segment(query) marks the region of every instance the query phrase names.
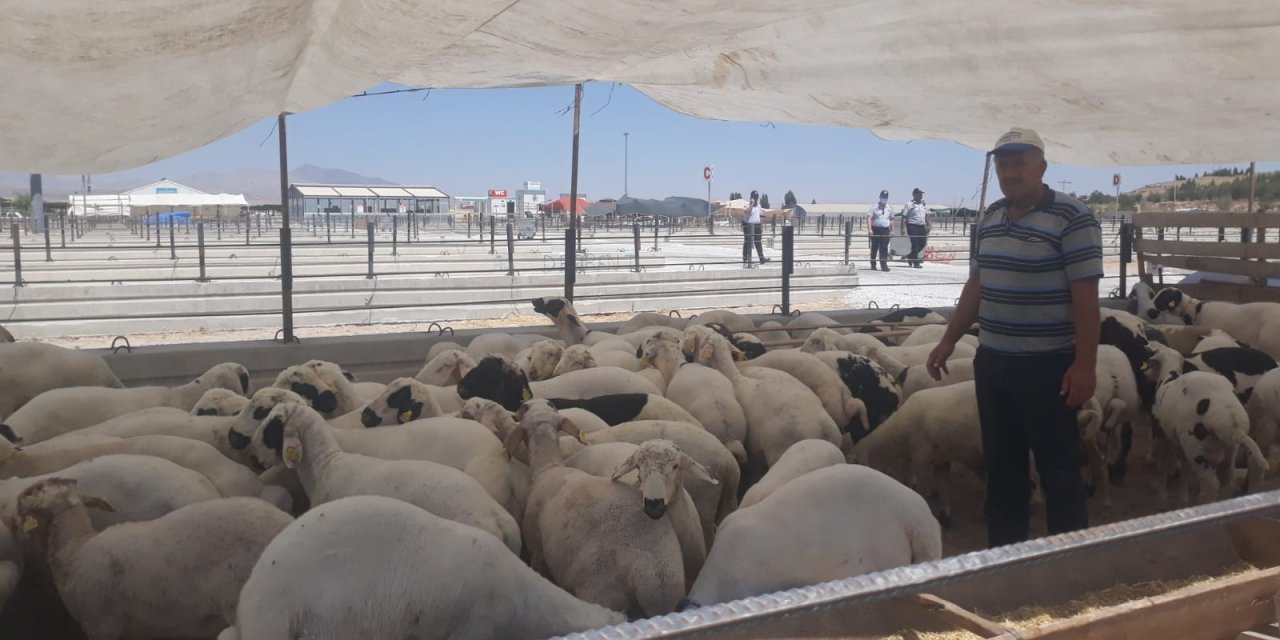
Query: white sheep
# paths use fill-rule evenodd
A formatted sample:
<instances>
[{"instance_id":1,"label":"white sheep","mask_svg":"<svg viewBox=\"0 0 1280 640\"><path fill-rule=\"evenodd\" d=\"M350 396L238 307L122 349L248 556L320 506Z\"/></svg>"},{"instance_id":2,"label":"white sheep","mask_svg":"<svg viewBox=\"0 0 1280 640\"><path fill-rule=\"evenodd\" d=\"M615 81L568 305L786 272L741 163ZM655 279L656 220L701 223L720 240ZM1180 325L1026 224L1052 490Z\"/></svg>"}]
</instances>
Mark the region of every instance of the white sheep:
<instances>
[{"instance_id":1,"label":"white sheep","mask_svg":"<svg viewBox=\"0 0 1280 640\"><path fill-rule=\"evenodd\" d=\"M361 410L359 422L365 428L408 423L416 420L443 416L444 414L429 386L413 378L398 378L387 384L382 394L372 400ZM331 419L330 426L346 426L337 424Z\"/></svg>"},{"instance_id":2,"label":"white sheep","mask_svg":"<svg viewBox=\"0 0 1280 640\"><path fill-rule=\"evenodd\" d=\"M749 374L754 367L766 367L787 373L810 389L820 400L824 409L842 431L849 431L861 427L864 431L869 429L866 407L862 400L854 398L837 373L812 354L792 350L770 352L740 365L742 371Z\"/></svg>"},{"instance_id":3,"label":"white sheep","mask_svg":"<svg viewBox=\"0 0 1280 640\"><path fill-rule=\"evenodd\" d=\"M622 623L624 615L579 600L532 571L491 536L472 527L443 519L402 501L376 496L357 496L323 504L300 517L269 543L241 592L235 626L219 636L219 640L249 640L304 637L308 640L349 640L355 638L413 638L417 640L533 640Z\"/></svg>"},{"instance_id":4,"label":"white sheep","mask_svg":"<svg viewBox=\"0 0 1280 640\"><path fill-rule=\"evenodd\" d=\"M214 388L205 392L192 408L191 413L198 416L235 416L248 404L248 398L234 391L221 388Z\"/></svg>"},{"instance_id":5,"label":"white sheep","mask_svg":"<svg viewBox=\"0 0 1280 640\"><path fill-rule=\"evenodd\" d=\"M923 324L914 329L897 344L901 346L913 346L923 344L935 344L942 339L946 331L947 325L943 324ZM979 344L977 336L967 333L961 336L959 342L968 344L976 348Z\"/></svg>"},{"instance_id":6,"label":"white sheep","mask_svg":"<svg viewBox=\"0 0 1280 640\"><path fill-rule=\"evenodd\" d=\"M744 509L758 503L788 482L817 469L846 463L845 455L839 448L824 440L810 439L797 442L789 447L778 461L760 481L747 490L739 504L739 509Z\"/></svg>"},{"instance_id":7,"label":"white sheep","mask_svg":"<svg viewBox=\"0 0 1280 640\"><path fill-rule=\"evenodd\" d=\"M1261 377L1254 386L1254 391L1245 406L1250 419L1250 433L1263 452L1268 455L1269 463L1272 459L1273 446L1280 431L1280 369L1274 369Z\"/></svg>"},{"instance_id":8,"label":"white sheep","mask_svg":"<svg viewBox=\"0 0 1280 640\"><path fill-rule=\"evenodd\" d=\"M301 396L318 412L327 418L335 418L363 408L367 401L336 364L324 361L313 360L302 364L288 367L279 373L271 386L292 391Z\"/></svg>"},{"instance_id":9,"label":"white sheep","mask_svg":"<svg viewBox=\"0 0 1280 640\"><path fill-rule=\"evenodd\" d=\"M51 572L61 600L90 640L118 640L141 637L209 637L233 621L240 592L266 545L293 520L290 516L265 502L252 498L223 498L185 506L151 521L126 523L95 532L86 506L111 504L96 498L80 498L74 480L48 479L29 488L19 497L18 510L27 531L42 538Z\"/></svg>"},{"instance_id":10,"label":"white sheep","mask_svg":"<svg viewBox=\"0 0 1280 640\"><path fill-rule=\"evenodd\" d=\"M276 423L282 425L281 438L255 450L260 463L267 467L283 464L287 468L295 469L312 506L355 495L380 495L406 501L437 515L479 528L497 537L517 556L521 549L520 531L513 516L487 494L481 485L461 471L438 463L420 460L384 460L343 451L322 417L311 408L298 403L285 403L274 408L266 421L268 430Z\"/></svg>"},{"instance_id":11,"label":"white sheep","mask_svg":"<svg viewBox=\"0 0 1280 640\"><path fill-rule=\"evenodd\" d=\"M0 344L0 418L11 415L33 398L44 392L57 388L98 386L116 388L125 387L100 355L43 343L24 342Z\"/></svg>"},{"instance_id":12,"label":"white sheep","mask_svg":"<svg viewBox=\"0 0 1280 640\"><path fill-rule=\"evenodd\" d=\"M448 386L455 385L476 364L475 360L464 351L460 349L444 350L427 361L414 378L421 382L438 386Z\"/></svg>"},{"instance_id":13,"label":"white sheep","mask_svg":"<svg viewBox=\"0 0 1280 640\"><path fill-rule=\"evenodd\" d=\"M669 328L682 331L688 323L687 319L662 313L646 312L640 312L623 322L615 332L619 335L633 333L645 329Z\"/></svg>"},{"instance_id":14,"label":"white sheep","mask_svg":"<svg viewBox=\"0 0 1280 640\"><path fill-rule=\"evenodd\" d=\"M827 328L840 323L826 315L813 312L805 312L788 322L787 327L791 336L796 339L806 339L812 334L812 330L818 328ZM851 333L850 329L842 327L827 330L843 335Z\"/></svg>"},{"instance_id":15,"label":"white sheep","mask_svg":"<svg viewBox=\"0 0 1280 640\"><path fill-rule=\"evenodd\" d=\"M523 405L518 414L520 425L514 435L527 437L533 481L522 527L532 566L578 597L635 617L660 615L672 611L685 591L684 552L669 518L656 518L637 507L643 503L640 492L631 486L564 466L557 435L560 430L576 430L544 400L534 399Z\"/></svg>"},{"instance_id":16,"label":"white sheep","mask_svg":"<svg viewBox=\"0 0 1280 640\"><path fill-rule=\"evenodd\" d=\"M425 360L429 362L444 352L452 350L466 351L465 347L453 341L441 341L432 343L432 345L428 350Z\"/></svg>"},{"instance_id":17,"label":"white sheep","mask_svg":"<svg viewBox=\"0 0 1280 640\"><path fill-rule=\"evenodd\" d=\"M735 394L733 384L720 372L700 364L686 362L679 344L660 338L650 338L642 347L642 362L660 372L665 381L667 398L693 415L706 430L720 440L740 464L747 462L745 443L747 432L747 418Z\"/></svg>"},{"instance_id":18,"label":"white sheep","mask_svg":"<svg viewBox=\"0 0 1280 640\"><path fill-rule=\"evenodd\" d=\"M786 483L754 506L739 510L724 520L706 562L688 597L695 604L708 605L940 559L942 554L941 532L926 503L914 492L881 473L862 466L843 464L814 470Z\"/></svg>"},{"instance_id":19,"label":"white sheep","mask_svg":"<svg viewBox=\"0 0 1280 640\"><path fill-rule=\"evenodd\" d=\"M873 430L897 410L904 399L901 388L887 369L871 358L846 351L817 351L814 355L837 373L855 398L862 400L867 409L869 429ZM850 431L849 435L854 442L865 436L865 432Z\"/></svg>"},{"instance_id":20,"label":"white sheep","mask_svg":"<svg viewBox=\"0 0 1280 640\"><path fill-rule=\"evenodd\" d=\"M556 369L566 348L559 341L549 340L541 340L522 350L516 356L515 361L526 374L531 381L540 381L550 379L556 375Z\"/></svg>"},{"instance_id":21,"label":"white sheep","mask_svg":"<svg viewBox=\"0 0 1280 640\"><path fill-rule=\"evenodd\" d=\"M552 377L560 376L570 372L593 368L597 366L596 359L588 346L579 344L565 348L561 354L560 358L553 371ZM530 381L537 381L541 379L530 376Z\"/></svg>"},{"instance_id":22,"label":"white sheep","mask_svg":"<svg viewBox=\"0 0 1280 640\"><path fill-rule=\"evenodd\" d=\"M792 339L785 326L780 322L776 320L768 320L759 324L759 329L768 331L762 331L755 334L763 343L786 343Z\"/></svg>"},{"instance_id":23,"label":"white sheep","mask_svg":"<svg viewBox=\"0 0 1280 640\"><path fill-rule=\"evenodd\" d=\"M524 401L534 397L551 398L584 399L608 395L632 393L662 395L654 385L636 373L613 367L601 367L571 372L549 380L530 383L525 373L510 359L496 356L483 358L457 385L456 391L463 400L473 397L481 397L497 401L509 410L516 411ZM450 410L441 403L444 410Z\"/></svg>"},{"instance_id":24,"label":"white sheep","mask_svg":"<svg viewBox=\"0 0 1280 640\"><path fill-rule=\"evenodd\" d=\"M1280 360L1280 303L1268 302L1256 302L1241 304L1212 301L1201 301L1172 288L1166 288L1157 293L1153 302L1156 309L1175 314L1185 324L1220 329L1236 339Z\"/></svg>"},{"instance_id":25,"label":"white sheep","mask_svg":"<svg viewBox=\"0 0 1280 640\"><path fill-rule=\"evenodd\" d=\"M681 340L684 334L682 328L679 329L670 327L652 327L624 333L619 330L618 338L627 342L631 345L633 349L637 349L649 339L662 339L677 342Z\"/></svg>"},{"instance_id":26,"label":"white sheep","mask_svg":"<svg viewBox=\"0 0 1280 640\"><path fill-rule=\"evenodd\" d=\"M1247 348L1247 345L1237 340L1223 330L1215 328L1200 336L1194 347L1191 349L1191 353L1199 353L1220 348L1238 348L1242 347Z\"/></svg>"},{"instance_id":27,"label":"white sheep","mask_svg":"<svg viewBox=\"0 0 1280 640\"><path fill-rule=\"evenodd\" d=\"M749 332L756 328L754 322L748 317L731 311L720 309L715 309L703 312L692 318L686 324L685 329L696 326L703 326L709 324L721 324L731 332Z\"/></svg>"},{"instance_id":28,"label":"white sheep","mask_svg":"<svg viewBox=\"0 0 1280 640\"><path fill-rule=\"evenodd\" d=\"M55 389L42 393L5 420L4 424L25 444L32 444L66 433L89 427L131 412L154 407L171 407L188 413L207 390L214 388L236 390L247 394L249 379L247 370L237 363L222 363L211 368L192 382L176 387L137 387L133 388L73 387Z\"/></svg>"},{"instance_id":29,"label":"white sheep","mask_svg":"<svg viewBox=\"0 0 1280 640\"><path fill-rule=\"evenodd\" d=\"M904 398L908 398L916 392L927 389L954 384L974 379L973 357L949 359L947 363L947 370L943 375L941 380L935 380L928 372L925 364L910 365L900 375L898 380Z\"/></svg>"},{"instance_id":30,"label":"white sheep","mask_svg":"<svg viewBox=\"0 0 1280 640\"><path fill-rule=\"evenodd\" d=\"M534 311L550 319L557 328L561 340L565 346L579 344L592 345L600 341L612 339L617 336L601 331L592 331L582 319L574 307L571 301L563 297L543 297L531 300Z\"/></svg>"},{"instance_id":31,"label":"white sheep","mask_svg":"<svg viewBox=\"0 0 1280 640\"><path fill-rule=\"evenodd\" d=\"M477 362L486 357L493 355L499 355L509 358L515 358L524 349L528 348L534 343L541 340L546 340L548 336L536 335L530 336L526 335L516 336L510 334L497 332L487 332L473 338L468 344L465 350L468 355Z\"/></svg>"}]
</instances>

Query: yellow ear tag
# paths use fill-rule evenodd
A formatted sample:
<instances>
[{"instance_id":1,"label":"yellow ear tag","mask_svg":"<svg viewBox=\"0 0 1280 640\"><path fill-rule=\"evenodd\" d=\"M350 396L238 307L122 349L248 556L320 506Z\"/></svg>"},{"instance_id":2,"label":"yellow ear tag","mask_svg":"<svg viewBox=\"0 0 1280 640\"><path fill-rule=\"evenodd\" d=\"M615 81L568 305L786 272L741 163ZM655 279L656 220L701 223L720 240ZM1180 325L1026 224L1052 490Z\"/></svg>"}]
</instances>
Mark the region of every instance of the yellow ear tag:
<instances>
[{"instance_id":1,"label":"yellow ear tag","mask_svg":"<svg viewBox=\"0 0 1280 640\"><path fill-rule=\"evenodd\" d=\"M405 410L400 413L398 418L400 423L403 424L409 422L413 420L413 416L411 410Z\"/></svg>"},{"instance_id":2,"label":"yellow ear tag","mask_svg":"<svg viewBox=\"0 0 1280 640\"><path fill-rule=\"evenodd\" d=\"M580 443L584 444L588 444L588 443L585 438L585 436L580 430L577 435L577 439Z\"/></svg>"},{"instance_id":3,"label":"yellow ear tag","mask_svg":"<svg viewBox=\"0 0 1280 640\"><path fill-rule=\"evenodd\" d=\"M651 362L650 357L646 354L640 359L640 363L642 367L649 367Z\"/></svg>"},{"instance_id":4,"label":"yellow ear tag","mask_svg":"<svg viewBox=\"0 0 1280 640\"><path fill-rule=\"evenodd\" d=\"M23 529L24 533L29 533L33 531L38 528L38 522L35 518L31 516L26 516L23 522Z\"/></svg>"},{"instance_id":5,"label":"yellow ear tag","mask_svg":"<svg viewBox=\"0 0 1280 640\"><path fill-rule=\"evenodd\" d=\"M522 390L522 397L525 402L533 398L533 396L530 390L526 388Z\"/></svg>"},{"instance_id":6,"label":"yellow ear tag","mask_svg":"<svg viewBox=\"0 0 1280 640\"><path fill-rule=\"evenodd\" d=\"M285 448L284 457L287 462L291 464L296 464L302 459L302 453L299 447L294 446L290 446Z\"/></svg>"}]
</instances>

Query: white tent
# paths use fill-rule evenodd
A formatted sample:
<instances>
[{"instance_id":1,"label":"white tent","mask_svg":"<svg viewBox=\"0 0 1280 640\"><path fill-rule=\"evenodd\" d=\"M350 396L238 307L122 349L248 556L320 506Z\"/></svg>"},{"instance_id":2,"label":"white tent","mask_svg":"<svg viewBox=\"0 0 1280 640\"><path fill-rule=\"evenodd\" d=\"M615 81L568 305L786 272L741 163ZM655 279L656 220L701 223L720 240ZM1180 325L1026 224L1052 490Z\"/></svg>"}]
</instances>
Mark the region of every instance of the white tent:
<instances>
[{"instance_id":1,"label":"white tent","mask_svg":"<svg viewBox=\"0 0 1280 640\"><path fill-rule=\"evenodd\" d=\"M228 214L239 214L241 208L249 206L243 194L216 194L196 193L174 194L136 193L130 194L75 195L70 197L70 207L72 215L93 217L97 216L110 217L125 215L144 215L175 210L196 210L206 213L213 211L224 211Z\"/></svg>"},{"instance_id":2,"label":"white tent","mask_svg":"<svg viewBox=\"0 0 1280 640\"><path fill-rule=\"evenodd\" d=\"M1222 6L1200 0L1056 0L812 1L744 0L434 0L227 0L195 6L183 0L85 3L75 0L45 0L8 6L0 30L0 73L8 89L0 106L0 169L54 173L99 173L136 166L207 144L277 113L312 110L387 80L422 87L499 87L617 81L632 85L671 109L709 118L779 121L861 127L891 139L947 139L983 149L1011 125L1035 127L1047 140L1052 160L1099 165L1266 160L1280 155L1280 127L1275 126L1280 87L1280 1L1237 0Z\"/></svg>"}]
</instances>

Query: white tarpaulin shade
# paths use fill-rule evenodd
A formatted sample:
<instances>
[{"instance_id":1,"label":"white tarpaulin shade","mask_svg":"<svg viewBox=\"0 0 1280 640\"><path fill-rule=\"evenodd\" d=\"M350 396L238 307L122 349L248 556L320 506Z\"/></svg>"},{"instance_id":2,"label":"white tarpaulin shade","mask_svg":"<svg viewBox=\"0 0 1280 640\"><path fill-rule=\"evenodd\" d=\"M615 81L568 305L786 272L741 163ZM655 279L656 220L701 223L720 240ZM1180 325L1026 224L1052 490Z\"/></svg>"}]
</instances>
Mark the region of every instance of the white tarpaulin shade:
<instances>
[{"instance_id":1,"label":"white tarpaulin shade","mask_svg":"<svg viewBox=\"0 0 1280 640\"><path fill-rule=\"evenodd\" d=\"M229 211L239 211L239 208L249 206L243 194L227 194L183 193L172 194L136 193L124 194L76 195L70 198L71 215L100 216L114 216L136 214L140 215L153 212L151 208L166 208L170 210L188 208L211 208L224 207Z\"/></svg>"},{"instance_id":2,"label":"white tarpaulin shade","mask_svg":"<svg viewBox=\"0 0 1280 640\"><path fill-rule=\"evenodd\" d=\"M137 166L212 142L277 113L312 110L385 81L428 87L502 87L606 81L626 82L672 109L709 118L782 121L860 127L890 139L949 139L983 149L1011 125L1034 127L1045 137L1053 160L1096 165L1269 160L1280 154L1280 0L1236 0L1220 5L1202 0L804 0L264 0L84 2L80 0L18 0L6 4L0 27L0 74L7 90L0 104L0 169L55 173L97 173Z\"/></svg>"}]
</instances>

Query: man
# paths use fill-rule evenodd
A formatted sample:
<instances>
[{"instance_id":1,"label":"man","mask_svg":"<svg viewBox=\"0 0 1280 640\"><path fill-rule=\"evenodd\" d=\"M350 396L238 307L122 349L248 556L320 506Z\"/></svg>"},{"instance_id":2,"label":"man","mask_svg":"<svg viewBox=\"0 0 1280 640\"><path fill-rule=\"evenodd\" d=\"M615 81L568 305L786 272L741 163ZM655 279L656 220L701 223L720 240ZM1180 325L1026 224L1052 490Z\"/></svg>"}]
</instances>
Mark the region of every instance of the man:
<instances>
[{"instance_id":1,"label":"man","mask_svg":"<svg viewBox=\"0 0 1280 640\"><path fill-rule=\"evenodd\" d=\"M997 178L1005 198L993 203L979 218L975 254L968 279L947 330L926 362L929 373L939 379L956 342L976 320L980 327L980 346L974 360L974 374L987 470L987 516L989 545L998 546L1024 541L1028 536L1030 489L1028 451L1032 452L1045 494L1047 527L1051 535L1088 527L1086 495L1079 469L1081 446L1076 419L1077 408L1094 394L1096 357L1100 326L1098 283L1103 274L1100 224L1086 205L1042 183L1047 167L1042 140L1033 130L1014 128L1000 138L992 150Z\"/></svg>"},{"instance_id":2,"label":"man","mask_svg":"<svg viewBox=\"0 0 1280 640\"><path fill-rule=\"evenodd\" d=\"M744 210L743 225L743 264L744 268L752 267L751 256L751 250L753 242L761 264L766 264L770 260L764 256L761 241L761 233L763 209L759 205L759 196L757 191L753 190L750 194L750 199Z\"/></svg>"},{"instance_id":3,"label":"man","mask_svg":"<svg viewBox=\"0 0 1280 640\"><path fill-rule=\"evenodd\" d=\"M868 220L868 229L871 245L871 269L876 270L877 255L879 255L879 263L882 270L886 272L891 271L887 265L893 213L888 204L889 194L887 190L881 190L878 203L872 206Z\"/></svg>"},{"instance_id":4,"label":"man","mask_svg":"<svg viewBox=\"0 0 1280 640\"><path fill-rule=\"evenodd\" d=\"M927 244L927 237L931 227L931 218L928 208L922 199L924 192L916 187L913 191L913 200L904 206L901 214L903 221L903 233L910 236L911 252L907 257L907 263L914 268L922 268L922 262L923 252Z\"/></svg>"}]
</instances>

